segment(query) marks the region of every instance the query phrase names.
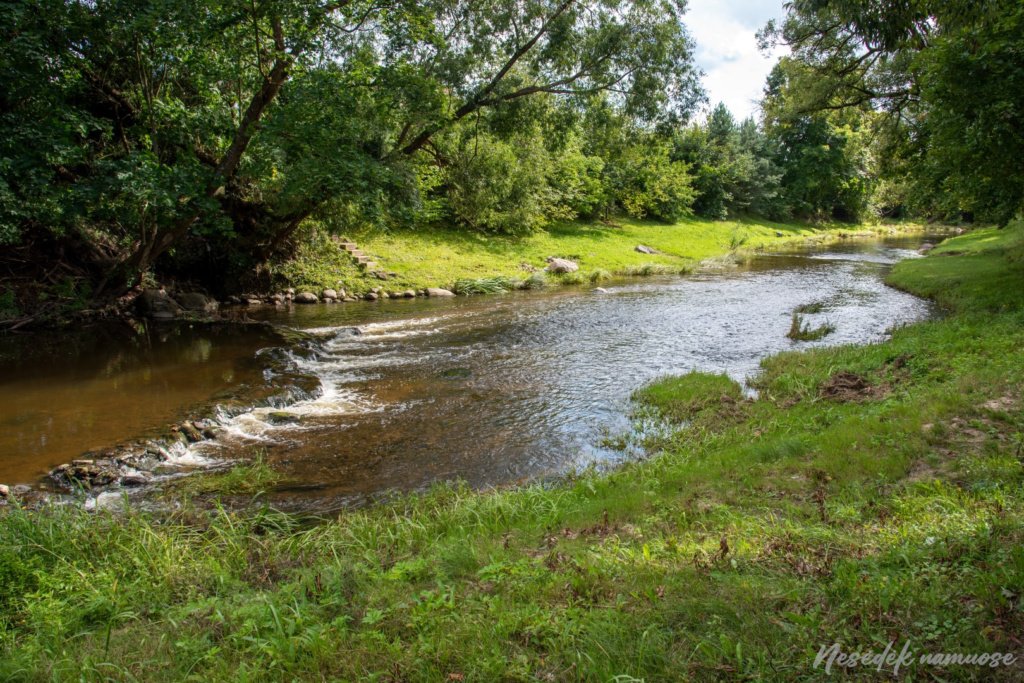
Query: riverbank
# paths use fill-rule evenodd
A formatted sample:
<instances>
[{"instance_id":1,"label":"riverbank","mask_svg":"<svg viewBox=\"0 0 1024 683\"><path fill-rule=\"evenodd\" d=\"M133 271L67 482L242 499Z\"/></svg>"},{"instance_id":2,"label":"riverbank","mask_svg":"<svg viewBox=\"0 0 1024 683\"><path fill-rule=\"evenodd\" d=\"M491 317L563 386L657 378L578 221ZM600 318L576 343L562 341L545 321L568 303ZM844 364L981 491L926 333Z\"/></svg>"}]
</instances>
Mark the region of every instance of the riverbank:
<instances>
[{"instance_id":1,"label":"riverbank","mask_svg":"<svg viewBox=\"0 0 1024 683\"><path fill-rule=\"evenodd\" d=\"M704 260L757 251L775 250L853 237L919 231L924 227L911 223L870 225L778 223L757 219L714 221L691 218L673 224L618 218L608 223L565 222L523 237L490 236L456 229L354 233L348 236L366 258L389 277L385 282L359 266L312 222L297 255L293 260L274 267L274 275L280 286L319 293L328 288L363 295L372 290L399 292L435 287L458 291L487 291L487 286L473 288L474 280L515 286L538 272L542 277L530 285L596 283L614 276L635 276L691 272ZM570 274L544 276L548 257L568 259L580 269Z\"/></svg>"},{"instance_id":2,"label":"riverbank","mask_svg":"<svg viewBox=\"0 0 1024 683\"><path fill-rule=\"evenodd\" d=\"M475 294L563 285L595 284L616 277L690 273L709 260L742 258L751 253L822 244L840 239L924 231L920 224L837 224L777 223L754 218L715 222L691 217L672 224L621 217L609 222L571 222L552 225L548 229L519 237L496 236L445 228L358 232L344 238L329 235L322 225L310 220L297 238L300 246L293 257L265 264L260 270L261 289L240 289L238 285L220 283L214 288L231 294L215 298L199 284L187 282L152 282L113 301L91 301L87 293L45 292L39 282L0 282L0 332L122 320L132 325L138 318L231 321L243 320L250 310L268 306L287 307L295 304L346 303L367 300L407 299L431 294ZM549 257L570 260L576 269L568 273L547 272Z\"/></svg>"},{"instance_id":3,"label":"riverbank","mask_svg":"<svg viewBox=\"0 0 1024 683\"><path fill-rule=\"evenodd\" d=\"M448 486L308 527L298 518L259 508L258 495L250 512L206 512L186 503L171 516L88 514L75 509L0 514L0 676L14 680L101 678L152 680L358 680L609 680L618 675L649 680L803 680L829 677L812 665L819 648L839 641L845 651L882 650L891 639L916 653L1024 652L1019 634L1024 631L1024 477L1021 466L1024 425L1020 389L1024 376L1024 225L1001 230L981 230L947 241L925 258L898 264L890 279L901 288L934 296L950 310L946 318L901 328L884 344L780 354L766 361L751 401L727 378L696 374L657 383L637 393L639 425L662 419L666 427L635 432L653 456L604 476L586 472L562 484L479 493ZM914 665L900 674L949 680L1016 680L1021 668ZM223 476L226 489L247 477L239 470Z\"/></svg>"}]
</instances>

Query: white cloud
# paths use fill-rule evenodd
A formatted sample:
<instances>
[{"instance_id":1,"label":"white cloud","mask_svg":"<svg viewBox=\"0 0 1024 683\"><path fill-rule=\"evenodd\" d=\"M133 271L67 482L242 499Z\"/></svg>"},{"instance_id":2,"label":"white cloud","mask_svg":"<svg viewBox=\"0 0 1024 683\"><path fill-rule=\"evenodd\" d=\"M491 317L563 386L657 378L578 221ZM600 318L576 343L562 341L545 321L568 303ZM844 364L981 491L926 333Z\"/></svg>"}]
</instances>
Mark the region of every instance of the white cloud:
<instances>
[{"instance_id":1,"label":"white cloud","mask_svg":"<svg viewBox=\"0 0 1024 683\"><path fill-rule=\"evenodd\" d=\"M765 79L778 59L786 52L785 48L777 48L767 55L759 52L755 34L770 18L782 18L782 0L691 0L685 21L697 45L695 58L698 66L706 73L703 82L712 107L719 102L724 102L738 120L757 114L757 102L762 96Z\"/></svg>"}]
</instances>

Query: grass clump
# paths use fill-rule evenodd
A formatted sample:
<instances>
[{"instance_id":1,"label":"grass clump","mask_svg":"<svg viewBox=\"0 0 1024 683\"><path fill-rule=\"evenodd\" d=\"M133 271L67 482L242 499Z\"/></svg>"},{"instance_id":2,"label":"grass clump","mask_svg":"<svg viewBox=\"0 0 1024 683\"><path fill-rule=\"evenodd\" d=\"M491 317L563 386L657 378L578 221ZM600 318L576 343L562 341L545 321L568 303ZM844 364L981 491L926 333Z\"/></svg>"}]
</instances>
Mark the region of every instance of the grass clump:
<instances>
[{"instance_id":1,"label":"grass clump","mask_svg":"<svg viewBox=\"0 0 1024 683\"><path fill-rule=\"evenodd\" d=\"M462 295L489 294L506 292L514 290L518 287L519 283L511 278L502 276L498 276L489 278L469 279L464 278L458 280L454 283L453 292Z\"/></svg>"},{"instance_id":2,"label":"grass clump","mask_svg":"<svg viewBox=\"0 0 1024 683\"><path fill-rule=\"evenodd\" d=\"M613 276L609 271L600 268L591 272L588 277L589 282L593 284L597 284L611 280Z\"/></svg>"},{"instance_id":3,"label":"grass clump","mask_svg":"<svg viewBox=\"0 0 1024 683\"><path fill-rule=\"evenodd\" d=\"M795 310L795 314L817 314L823 312L826 307L825 303L819 301L798 305Z\"/></svg>"},{"instance_id":4,"label":"grass clump","mask_svg":"<svg viewBox=\"0 0 1024 683\"><path fill-rule=\"evenodd\" d=\"M588 279L583 273L579 271L556 274L553 277L554 280L563 285L580 285L586 283Z\"/></svg>"},{"instance_id":5,"label":"grass clump","mask_svg":"<svg viewBox=\"0 0 1024 683\"><path fill-rule=\"evenodd\" d=\"M827 321L822 324L817 326L813 326L802 317L797 311L792 314L791 326L786 335L789 339L796 341L815 341L823 338L835 331L836 327Z\"/></svg>"},{"instance_id":6,"label":"grass clump","mask_svg":"<svg viewBox=\"0 0 1024 683\"><path fill-rule=\"evenodd\" d=\"M634 392L633 400L640 405L653 409L658 415L672 422L682 422L691 418L708 408L723 403L735 403L742 399L742 389L738 383L724 374L711 374L693 371L685 375L665 378L648 385Z\"/></svg>"},{"instance_id":7,"label":"grass clump","mask_svg":"<svg viewBox=\"0 0 1024 683\"><path fill-rule=\"evenodd\" d=\"M532 274L520 283L519 288L523 290L538 290L546 288L549 283L546 273L539 271Z\"/></svg>"},{"instance_id":8,"label":"grass clump","mask_svg":"<svg viewBox=\"0 0 1024 683\"><path fill-rule=\"evenodd\" d=\"M675 274L681 270L677 267L661 264L646 263L635 266L630 266L618 272L620 275L632 277L645 277L659 275Z\"/></svg>"},{"instance_id":9,"label":"grass clump","mask_svg":"<svg viewBox=\"0 0 1024 683\"><path fill-rule=\"evenodd\" d=\"M170 494L187 496L250 495L268 491L281 482L281 475L268 464L264 454L258 452L250 461L237 463L222 471L198 473L175 481L170 488Z\"/></svg>"}]
</instances>

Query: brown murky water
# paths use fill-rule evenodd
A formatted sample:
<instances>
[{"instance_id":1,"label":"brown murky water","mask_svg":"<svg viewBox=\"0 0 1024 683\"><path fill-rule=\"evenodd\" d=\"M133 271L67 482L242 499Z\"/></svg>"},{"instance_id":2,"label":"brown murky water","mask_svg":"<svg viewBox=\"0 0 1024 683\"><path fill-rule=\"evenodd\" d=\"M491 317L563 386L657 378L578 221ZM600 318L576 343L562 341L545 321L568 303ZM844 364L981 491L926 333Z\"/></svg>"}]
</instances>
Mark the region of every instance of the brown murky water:
<instances>
[{"instance_id":1,"label":"brown murky water","mask_svg":"<svg viewBox=\"0 0 1024 683\"><path fill-rule=\"evenodd\" d=\"M114 336L101 330L51 341L0 339L0 482L33 481L52 466L92 448L109 446L157 429L225 396L252 397L253 409L221 413L223 437L178 452L183 467L247 458L260 451L288 480L271 497L277 505L324 510L359 502L386 491L416 489L440 480L460 479L479 487L559 473L593 464L615 462L625 456L603 445L604 438L626 428L630 392L658 376L695 369L726 372L740 381L756 372L762 357L785 349L880 340L890 328L929 316L928 303L883 285L884 272L897 260L913 256L920 238L906 238L869 242L853 242L815 252L759 257L746 268L681 278L631 280L605 285L606 294L584 288L441 300L404 300L359 304L303 306L260 314L267 320L313 333L316 343L292 348L259 330L152 328L146 334ZM825 311L808 317L813 322L828 319L837 331L820 342L795 343L785 338L794 306L821 301ZM281 371L318 377L321 390L315 395L272 408L256 401L281 382Z\"/></svg>"}]
</instances>

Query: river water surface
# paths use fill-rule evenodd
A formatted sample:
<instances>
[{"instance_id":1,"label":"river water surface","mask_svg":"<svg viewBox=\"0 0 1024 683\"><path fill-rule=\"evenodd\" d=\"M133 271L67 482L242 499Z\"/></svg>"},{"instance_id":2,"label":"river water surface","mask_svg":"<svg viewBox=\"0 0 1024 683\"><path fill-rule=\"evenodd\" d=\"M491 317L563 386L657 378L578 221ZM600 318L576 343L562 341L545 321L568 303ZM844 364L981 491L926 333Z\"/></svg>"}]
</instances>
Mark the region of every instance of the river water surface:
<instances>
[{"instance_id":1,"label":"river water surface","mask_svg":"<svg viewBox=\"0 0 1024 683\"><path fill-rule=\"evenodd\" d=\"M218 413L222 436L175 451L175 463L186 469L263 455L286 480L270 497L279 506L325 510L360 502L389 490L418 490L434 481L459 479L479 488L562 473L588 465L617 462L624 454L604 445L607 437L627 429L630 392L657 377L696 369L726 373L741 381L757 372L761 358L781 350L881 340L892 328L930 315L928 303L883 285L884 273L897 260L913 257L922 237L848 242L814 251L760 256L744 267L681 277L636 279L607 284L602 294L588 287L451 299L422 299L262 310L256 315L275 324L306 330L315 340L293 347L261 329L152 327L142 334L116 334L92 330L59 338L0 339L0 482L35 482L51 467L82 454L157 432L201 407L232 405ZM822 313L806 316L812 324L829 321L837 330L820 342L798 343L785 338L796 305L824 303ZM317 390L297 400L265 403L283 372L315 377Z\"/></svg>"}]
</instances>

